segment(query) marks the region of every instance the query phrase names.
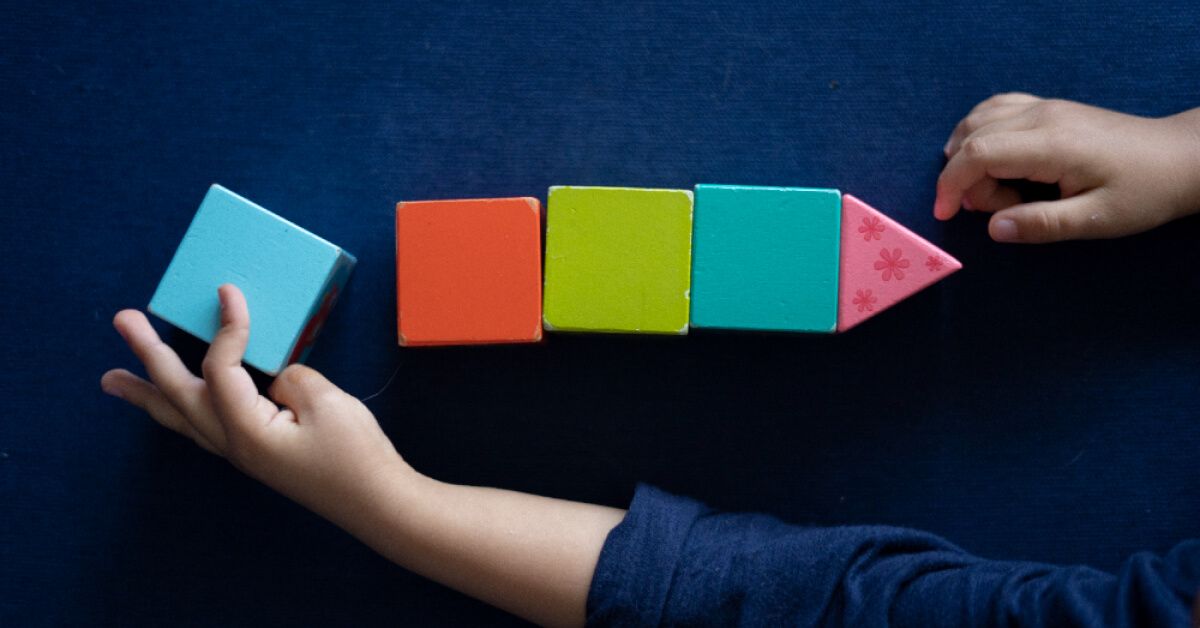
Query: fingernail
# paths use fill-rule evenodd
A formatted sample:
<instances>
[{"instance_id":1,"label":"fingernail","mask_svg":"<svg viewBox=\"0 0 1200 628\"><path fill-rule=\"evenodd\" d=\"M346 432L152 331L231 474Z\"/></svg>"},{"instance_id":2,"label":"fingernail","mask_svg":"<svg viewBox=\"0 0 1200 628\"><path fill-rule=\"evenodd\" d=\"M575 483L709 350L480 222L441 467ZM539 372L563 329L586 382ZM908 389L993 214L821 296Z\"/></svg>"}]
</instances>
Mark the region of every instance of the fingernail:
<instances>
[{"instance_id":1,"label":"fingernail","mask_svg":"<svg viewBox=\"0 0 1200 628\"><path fill-rule=\"evenodd\" d=\"M1002 242L1013 242L1019 239L1018 229L1016 223L1009 219L1001 219L996 221L992 228L992 235L994 240Z\"/></svg>"},{"instance_id":2,"label":"fingernail","mask_svg":"<svg viewBox=\"0 0 1200 628\"><path fill-rule=\"evenodd\" d=\"M962 205L964 209L966 209L973 212L975 208L968 198L964 197L962 201Z\"/></svg>"},{"instance_id":3,"label":"fingernail","mask_svg":"<svg viewBox=\"0 0 1200 628\"><path fill-rule=\"evenodd\" d=\"M108 383L102 382L101 387L103 392L111 396L118 398L122 398L120 391L116 387L112 386Z\"/></svg>"}]
</instances>

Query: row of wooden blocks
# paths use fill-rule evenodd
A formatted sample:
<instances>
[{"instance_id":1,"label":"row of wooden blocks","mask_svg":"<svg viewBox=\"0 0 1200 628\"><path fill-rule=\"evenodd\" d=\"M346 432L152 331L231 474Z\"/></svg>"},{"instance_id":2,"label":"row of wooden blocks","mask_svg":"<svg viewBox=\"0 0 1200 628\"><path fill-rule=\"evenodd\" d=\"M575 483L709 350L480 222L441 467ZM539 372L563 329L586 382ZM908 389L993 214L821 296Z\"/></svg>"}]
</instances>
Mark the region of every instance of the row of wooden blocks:
<instances>
[{"instance_id":1,"label":"row of wooden blocks","mask_svg":"<svg viewBox=\"0 0 1200 628\"><path fill-rule=\"evenodd\" d=\"M953 258L857 198L829 189L701 184L690 190L552 186L547 197L544 274L541 202L532 197L400 202L396 210L397 307L399 343L405 346L537 342L543 331L685 334L689 327L827 333L847 330L961 267ZM246 362L272 375L292 361L303 360L356 262L351 254L216 184L208 192L149 305L151 312L200 338L211 341L219 323L214 288L227 281L240 285L255 318Z\"/></svg>"}]
</instances>

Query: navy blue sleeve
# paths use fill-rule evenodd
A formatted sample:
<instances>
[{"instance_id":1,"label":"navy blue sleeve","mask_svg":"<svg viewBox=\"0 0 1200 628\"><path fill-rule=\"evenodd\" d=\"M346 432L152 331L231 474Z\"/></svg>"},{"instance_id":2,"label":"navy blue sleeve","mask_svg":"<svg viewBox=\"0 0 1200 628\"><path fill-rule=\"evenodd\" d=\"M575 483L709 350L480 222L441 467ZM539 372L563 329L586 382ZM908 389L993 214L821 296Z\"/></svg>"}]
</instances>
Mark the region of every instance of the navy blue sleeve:
<instances>
[{"instance_id":1,"label":"navy blue sleeve","mask_svg":"<svg viewBox=\"0 0 1200 628\"><path fill-rule=\"evenodd\" d=\"M976 557L935 536L913 530L885 527L805 527L789 525L768 516L719 514L696 502L641 485L625 518L608 536L595 571L587 605L589 625L671 625L680 624L934 626L987 625L1126 625L1187 626L1200 581L1200 541L1183 542L1163 557L1141 552L1128 559L1117 575L1085 567L1062 567L1033 563L992 561Z\"/></svg>"}]
</instances>

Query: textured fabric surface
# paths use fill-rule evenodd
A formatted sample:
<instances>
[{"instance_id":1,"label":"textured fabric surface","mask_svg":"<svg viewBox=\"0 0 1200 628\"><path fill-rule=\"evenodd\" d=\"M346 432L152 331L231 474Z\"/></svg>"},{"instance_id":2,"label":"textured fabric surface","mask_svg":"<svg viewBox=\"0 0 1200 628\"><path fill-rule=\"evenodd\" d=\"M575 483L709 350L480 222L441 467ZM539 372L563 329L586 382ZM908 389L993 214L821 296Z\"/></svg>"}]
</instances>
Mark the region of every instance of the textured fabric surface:
<instances>
[{"instance_id":1,"label":"textured fabric surface","mask_svg":"<svg viewBox=\"0 0 1200 628\"><path fill-rule=\"evenodd\" d=\"M350 538L99 391L103 370L135 363L109 324L115 310L146 304L207 187L217 181L354 253L360 263L307 361L357 397L373 394L402 369L370 406L411 464L432 477L625 506L638 480L702 500L722 511L757 510L804 524L880 524L929 531L978 556L1117 569L1135 551L1163 552L1196 532L1200 514L1199 224L1196 220L1121 241L1024 248L992 244L978 215L936 225L931 210L942 145L956 122L979 100L999 90L1023 90L1158 116L1200 104L1200 6L1193 2L990 3L940 7L903 3L688 3L433 2L328 4L306 1L284 7L271 3L7 3L0 25L0 243L6 265L0 369L0 624L247 625L512 623L513 619L393 567ZM698 182L836 187L877 206L962 261L965 270L843 336L817 337L694 332L685 338L551 337L541 346L401 350L395 346L393 211L398 199L535 196L555 184L689 187ZM196 367L203 347L178 332L170 339Z\"/></svg>"},{"instance_id":2,"label":"textured fabric surface","mask_svg":"<svg viewBox=\"0 0 1200 628\"><path fill-rule=\"evenodd\" d=\"M611 532L601 554L588 600L589 625L900 626L1189 626L1200 577L1200 539L1182 542L1162 557L1142 551L1129 558L1115 574L1084 566L1054 566L1032 562L992 561L974 556L927 532L880 526L800 527L763 515L717 513L695 502L644 485L638 489L624 522Z\"/></svg>"}]
</instances>

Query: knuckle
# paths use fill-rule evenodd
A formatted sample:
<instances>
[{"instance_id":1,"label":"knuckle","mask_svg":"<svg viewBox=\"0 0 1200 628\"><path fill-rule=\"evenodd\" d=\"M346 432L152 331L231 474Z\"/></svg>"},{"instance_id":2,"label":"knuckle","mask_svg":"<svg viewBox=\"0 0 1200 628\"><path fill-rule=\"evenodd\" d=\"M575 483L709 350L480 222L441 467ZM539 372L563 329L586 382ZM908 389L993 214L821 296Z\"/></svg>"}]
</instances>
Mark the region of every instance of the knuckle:
<instances>
[{"instance_id":1,"label":"knuckle","mask_svg":"<svg viewBox=\"0 0 1200 628\"><path fill-rule=\"evenodd\" d=\"M1010 92L1005 92L999 95L999 99L1005 102L1022 101L1027 101L1031 99L1036 99L1036 97L1029 93L1020 91L1008 91Z\"/></svg>"},{"instance_id":2,"label":"knuckle","mask_svg":"<svg viewBox=\"0 0 1200 628\"><path fill-rule=\"evenodd\" d=\"M994 94L979 102L972 111L977 111L1003 102L1008 97L1009 93L997 93L999 94Z\"/></svg>"},{"instance_id":3,"label":"knuckle","mask_svg":"<svg viewBox=\"0 0 1200 628\"><path fill-rule=\"evenodd\" d=\"M968 158L976 160L984 159L988 155L990 148L989 144L982 138L976 137L970 137L963 144L962 149Z\"/></svg>"},{"instance_id":4,"label":"knuckle","mask_svg":"<svg viewBox=\"0 0 1200 628\"><path fill-rule=\"evenodd\" d=\"M149 347L149 352L155 357L167 358L173 352L172 348L160 339L161 340L154 341Z\"/></svg>"},{"instance_id":5,"label":"knuckle","mask_svg":"<svg viewBox=\"0 0 1200 628\"><path fill-rule=\"evenodd\" d=\"M963 130L970 134L984 125L984 116L977 112L976 113L972 113L965 117L962 122Z\"/></svg>"},{"instance_id":6,"label":"knuckle","mask_svg":"<svg viewBox=\"0 0 1200 628\"><path fill-rule=\"evenodd\" d=\"M992 106L1005 104L1017 100L1025 98L1026 94L1019 92L1002 92L993 95L981 102L976 109L980 109Z\"/></svg>"},{"instance_id":7,"label":"knuckle","mask_svg":"<svg viewBox=\"0 0 1200 628\"><path fill-rule=\"evenodd\" d=\"M227 325L220 330L220 333L235 340L242 341L247 340L249 335L249 327L243 323L234 323Z\"/></svg>"},{"instance_id":8,"label":"knuckle","mask_svg":"<svg viewBox=\"0 0 1200 628\"><path fill-rule=\"evenodd\" d=\"M1035 114L1038 120L1042 122L1054 122L1060 120L1064 115L1071 108L1071 104L1066 101L1055 99L1050 99L1037 104Z\"/></svg>"},{"instance_id":9,"label":"knuckle","mask_svg":"<svg viewBox=\"0 0 1200 628\"><path fill-rule=\"evenodd\" d=\"M169 365L177 356L174 350L168 345L160 340L149 346L144 357L143 362L150 366L158 366Z\"/></svg>"},{"instance_id":10,"label":"knuckle","mask_svg":"<svg viewBox=\"0 0 1200 628\"><path fill-rule=\"evenodd\" d=\"M217 360L210 355L208 355L201 361L201 372L207 379L221 367Z\"/></svg>"},{"instance_id":11,"label":"knuckle","mask_svg":"<svg viewBox=\"0 0 1200 628\"><path fill-rule=\"evenodd\" d=\"M344 400L345 394L337 387L329 384L318 372L308 367L298 364L294 364L287 367L280 373L279 378L283 380L289 388L293 389L298 397L303 398L308 405L317 408L324 408L331 407L341 404Z\"/></svg>"},{"instance_id":12,"label":"knuckle","mask_svg":"<svg viewBox=\"0 0 1200 628\"><path fill-rule=\"evenodd\" d=\"M1062 222L1057 212L1049 211L1040 211L1035 214L1033 218L1034 231L1041 239L1058 239L1062 234Z\"/></svg>"},{"instance_id":13,"label":"knuckle","mask_svg":"<svg viewBox=\"0 0 1200 628\"><path fill-rule=\"evenodd\" d=\"M311 369L300 364L291 364L282 371L277 378L293 386L302 388L311 382Z\"/></svg>"}]
</instances>

